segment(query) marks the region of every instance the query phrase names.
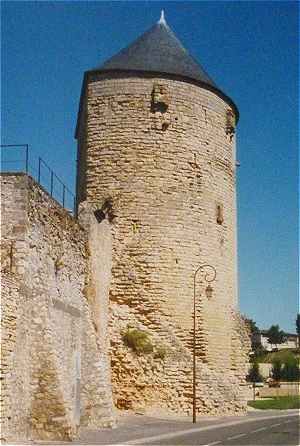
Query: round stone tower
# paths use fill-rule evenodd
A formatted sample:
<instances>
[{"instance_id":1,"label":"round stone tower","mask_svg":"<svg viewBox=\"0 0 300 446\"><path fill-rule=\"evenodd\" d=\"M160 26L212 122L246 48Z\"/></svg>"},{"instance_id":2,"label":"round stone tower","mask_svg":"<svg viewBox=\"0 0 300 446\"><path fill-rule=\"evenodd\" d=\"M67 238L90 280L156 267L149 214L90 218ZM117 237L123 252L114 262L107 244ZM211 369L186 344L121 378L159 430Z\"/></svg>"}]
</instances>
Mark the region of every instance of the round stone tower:
<instances>
[{"instance_id":1,"label":"round stone tower","mask_svg":"<svg viewBox=\"0 0 300 446\"><path fill-rule=\"evenodd\" d=\"M236 192L235 127L239 111L232 100L220 90L202 68L187 52L170 29L162 16L160 21L128 47L99 67L85 73L80 104L76 134L78 143L77 198L78 213L85 202L92 208L99 225L103 219L108 220L112 234L112 274L109 292L112 371L115 401L119 407L128 407L164 405L174 410L190 411L191 405L191 351L193 335L193 274L200 264L211 264L217 271L211 298L206 298L204 277L198 276L196 291L197 389L198 411L208 413L233 412L243 408L244 397L241 391L244 381L245 357L239 324L236 319L237 301ZM126 334L134 329L145 333L154 351L137 354L126 343Z\"/></svg>"}]
</instances>

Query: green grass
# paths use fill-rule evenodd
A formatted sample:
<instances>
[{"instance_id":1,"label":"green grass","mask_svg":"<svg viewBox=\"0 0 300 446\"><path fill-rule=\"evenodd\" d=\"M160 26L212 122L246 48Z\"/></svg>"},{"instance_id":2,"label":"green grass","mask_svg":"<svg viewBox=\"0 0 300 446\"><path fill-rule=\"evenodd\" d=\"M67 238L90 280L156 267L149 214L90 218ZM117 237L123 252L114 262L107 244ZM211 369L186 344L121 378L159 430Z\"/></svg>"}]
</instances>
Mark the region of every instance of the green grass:
<instances>
[{"instance_id":1,"label":"green grass","mask_svg":"<svg viewBox=\"0 0 300 446\"><path fill-rule=\"evenodd\" d=\"M264 410L273 409L283 410L290 409L300 409L300 397L298 396L286 396L282 397L278 397L270 399L259 400L251 401L248 402L248 405L256 409L260 409Z\"/></svg>"},{"instance_id":2,"label":"green grass","mask_svg":"<svg viewBox=\"0 0 300 446\"><path fill-rule=\"evenodd\" d=\"M257 357L257 361L260 363L271 363L275 360L280 360L282 363L289 360L289 358L295 358L300 359L299 350L300 349L282 349L282 350L275 352L269 352Z\"/></svg>"}]
</instances>

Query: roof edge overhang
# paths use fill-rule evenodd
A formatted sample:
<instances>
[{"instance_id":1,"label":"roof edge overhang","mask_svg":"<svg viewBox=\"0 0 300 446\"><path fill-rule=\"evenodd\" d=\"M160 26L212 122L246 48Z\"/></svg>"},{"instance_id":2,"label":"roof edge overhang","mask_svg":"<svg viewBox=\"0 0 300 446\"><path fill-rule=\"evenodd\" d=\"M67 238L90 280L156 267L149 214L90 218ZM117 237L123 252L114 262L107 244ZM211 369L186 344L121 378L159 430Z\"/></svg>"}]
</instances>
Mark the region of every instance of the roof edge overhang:
<instances>
[{"instance_id":1,"label":"roof edge overhang","mask_svg":"<svg viewBox=\"0 0 300 446\"><path fill-rule=\"evenodd\" d=\"M151 71L134 70L112 69L95 69L93 70L89 70L84 73L83 81L81 91L79 107L78 111L76 128L75 133L75 138L78 139L79 125L85 92L86 90L86 86L89 75L98 74L107 74L107 77L113 77L113 75L117 75L118 79L122 77L122 75L127 76L136 76L150 78L156 77L160 77L166 79L176 80L193 84L210 91L214 93L219 97L225 101L234 111L236 118L236 124L239 120L239 112L238 108L234 102L230 97L225 94L218 88L196 79L181 75L172 73Z\"/></svg>"}]
</instances>

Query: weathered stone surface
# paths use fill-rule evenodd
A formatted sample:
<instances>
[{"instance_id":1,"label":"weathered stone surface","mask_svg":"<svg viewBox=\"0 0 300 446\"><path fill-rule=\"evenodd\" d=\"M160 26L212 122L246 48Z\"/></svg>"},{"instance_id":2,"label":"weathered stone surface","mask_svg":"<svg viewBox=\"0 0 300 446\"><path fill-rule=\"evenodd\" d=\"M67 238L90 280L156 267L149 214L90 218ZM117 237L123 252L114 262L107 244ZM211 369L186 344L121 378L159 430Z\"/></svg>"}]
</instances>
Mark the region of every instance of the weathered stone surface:
<instances>
[{"instance_id":1,"label":"weathered stone surface","mask_svg":"<svg viewBox=\"0 0 300 446\"><path fill-rule=\"evenodd\" d=\"M114 403L121 409L153 410L157 407L171 411L190 413L192 399L193 274L199 264L208 263L217 269L212 299L206 299L204 278L199 276L196 292L197 406L200 413L219 414L242 413L246 407L247 388L245 382L249 344L247 331L237 309L235 164L235 118L227 103L210 91L188 82L158 77L92 74L88 80L79 126L79 155L77 188L78 220L74 219L27 175L2 175L2 182L2 353L3 387L2 435L9 441L31 439L62 440L74 438L79 426L101 427L114 424L111 388L112 375ZM123 336L130 327L146 332L153 347L149 353L138 355L125 344Z\"/></svg>"},{"instance_id":2,"label":"weathered stone surface","mask_svg":"<svg viewBox=\"0 0 300 446\"><path fill-rule=\"evenodd\" d=\"M248 346L243 345L242 324L236 316L237 312L235 134L228 130L228 116L234 113L224 101L213 92L188 82L160 77L120 73L94 73L89 75L82 107L78 136L78 202L101 211L105 218L104 203L111 202L110 213L107 217L112 231L112 278L110 290L110 333L114 400L119 408L150 408L164 406L171 410L189 412L191 408L193 275L199 264L208 263L216 268L217 274L212 299L206 300L204 278L199 277L197 285L197 316L198 408L201 413L220 414L244 411L246 407L245 388L245 366ZM154 345L154 355L137 356L124 345L122 333L128 325L148 333ZM162 345L168 352L163 361L155 358L155 352ZM98 248L95 243L91 248L97 257Z\"/></svg>"},{"instance_id":3,"label":"weathered stone surface","mask_svg":"<svg viewBox=\"0 0 300 446\"><path fill-rule=\"evenodd\" d=\"M113 424L111 387L109 379L107 351L101 348L93 320L93 304L87 301L83 291L90 277L88 239L86 232L74 219L30 178L25 175L2 175L2 251L4 259L2 266L2 367L3 374L2 387L2 436L8 441L32 439L67 440L74 437L80 425L95 427Z\"/></svg>"}]
</instances>

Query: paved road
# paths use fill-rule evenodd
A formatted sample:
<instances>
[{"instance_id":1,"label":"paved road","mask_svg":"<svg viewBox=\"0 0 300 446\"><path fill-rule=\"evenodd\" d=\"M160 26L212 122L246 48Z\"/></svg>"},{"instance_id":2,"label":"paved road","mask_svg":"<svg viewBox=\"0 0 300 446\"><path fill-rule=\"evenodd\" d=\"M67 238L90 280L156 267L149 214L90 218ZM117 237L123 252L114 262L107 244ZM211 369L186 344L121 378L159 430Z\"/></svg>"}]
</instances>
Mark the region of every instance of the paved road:
<instances>
[{"instance_id":1,"label":"paved road","mask_svg":"<svg viewBox=\"0 0 300 446\"><path fill-rule=\"evenodd\" d=\"M299 419L297 415L292 417L272 419L268 420L259 420L226 426L220 427L215 426L213 429L201 430L197 432L193 432L184 434L165 434L155 439L154 437L138 441L129 441L125 444L134 445L195 445L218 446L232 446L236 445L240 446L245 445L251 446L255 445L272 446L279 445L283 446L294 445L299 445Z\"/></svg>"},{"instance_id":2,"label":"paved road","mask_svg":"<svg viewBox=\"0 0 300 446\"><path fill-rule=\"evenodd\" d=\"M286 446L299 446L299 413L295 411L265 412L259 412L251 413L244 417L236 417L200 420L196 425L188 421L178 420L157 419L143 416L130 418L114 430L87 431L82 433L81 439L74 442L75 444L90 445L163 445L182 445L231 446L238 445L273 446L277 445Z\"/></svg>"}]
</instances>

